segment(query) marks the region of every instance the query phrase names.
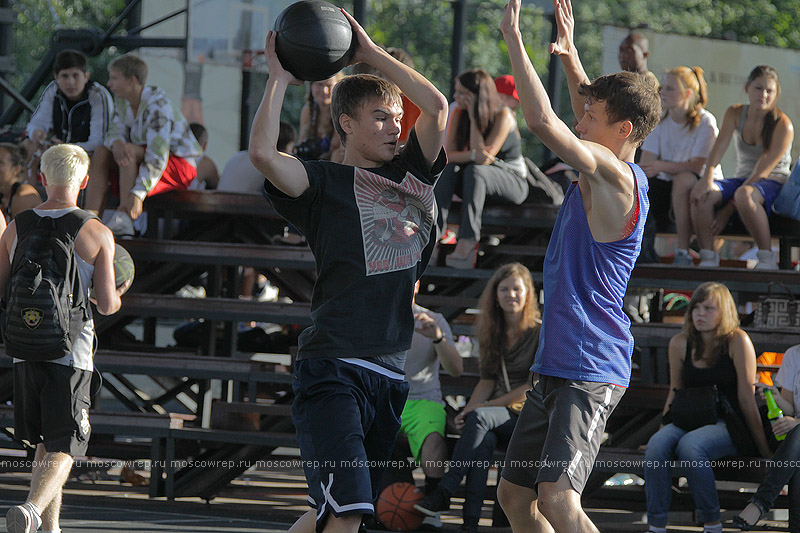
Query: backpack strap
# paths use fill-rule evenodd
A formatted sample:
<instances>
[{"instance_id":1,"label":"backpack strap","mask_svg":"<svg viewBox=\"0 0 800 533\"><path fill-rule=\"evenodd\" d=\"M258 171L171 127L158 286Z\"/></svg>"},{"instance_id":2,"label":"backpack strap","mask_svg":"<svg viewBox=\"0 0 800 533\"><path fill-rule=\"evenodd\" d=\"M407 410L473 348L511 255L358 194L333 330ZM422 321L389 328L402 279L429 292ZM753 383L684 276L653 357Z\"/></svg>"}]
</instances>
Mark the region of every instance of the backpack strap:
<instances>
[{"instance_id":1,"label":"backpack strap","mask_svg":"<svg viewBox=\"0 0 800 533\"><path fill-rule=\"evenodd\" d=\"M15 223L18 242L27 236L27 235L33 228L40 217L32 210L27 210L17 214L13 219Z\"/></svg>"},{"instance_id":2,"label":"backpack strap","mask_svg":"<svg viewBox=\"0 0 800 533\"><path fill-rule=\"evenodd\" d=\"M75 239L85 223L91 219L99 219L97 216L87 211L80 209L76 209L54 220L64 228L66 233Z\"/></svg>"}]
</instances>

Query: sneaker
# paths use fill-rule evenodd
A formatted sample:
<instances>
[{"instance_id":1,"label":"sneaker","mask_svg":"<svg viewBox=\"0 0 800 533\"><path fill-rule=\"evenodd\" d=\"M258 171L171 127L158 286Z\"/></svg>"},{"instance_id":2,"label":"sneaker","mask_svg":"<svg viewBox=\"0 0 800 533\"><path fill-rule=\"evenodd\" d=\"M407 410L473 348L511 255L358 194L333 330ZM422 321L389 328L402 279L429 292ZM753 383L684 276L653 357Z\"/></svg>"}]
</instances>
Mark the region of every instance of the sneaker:
<instances>
[{"instance_id":1,"label":"sneaker","mask_svg":"<svg viewBox=\"0 0 800 533\"><path fill-rule=\"evenodd\" d=\"M421 524L418 528L419 531L430 531L437 532L441 531L443 527L441 519L439 516L426 516L423 520Z\"/></svg>"},{"instance_id":2,"label":"sneaker","mask_svg":"<svg viewBox=\"0 0 800 533\"><path fill-rule=\"evenodd\" d=\"M115 237L133 237L135 234L134 223L130 216L126 213L122 211L116 211L106 226L111 230Z\"/></svg>"},{"instance_id":3,"label":"sneaker","mask_svg":"<svg viewBox=\"0 0 800 533\"><path fill-rule=\"evenodd\" d=\"M775 252L768 250L763 250L759 249L757 253L758 262L753 269L764 270L778 270L779 268Z\"/></svg>"},{"instance_id":4,"label":"sneaker","mask_svg":"<svg viewBox=\"0 0 800 533\"><path fill-rule=\"evenodd\" d=\"M676 266L689 266L693 265L693 260L687 249L676 249L674 255L672 264Z\"/></svg>"},{"instance_id":5,"label":"sneaker","mask_svg":"<svg viewBox=\"0 0 800 533\"><path fill-rule=\"evenodd\" d=\"M700 262L698 266L703 267L719 267L719 254L712 250L704 249L700 249Z\"/></svg>"},{"instance_id":6,"label":"sneaker","mask_svg":"<svg viewBox=\"0 0 800 533\"><path fill-rule=\"evenodd\" d=\"M6 525L8 533L33 533L39 530L42 523L41 518L26 504L15 506L10 508L6 516Z\"/></svg>"},{"instance_id":7,"label":"sneaker","mask_svg":"<svg viewBox=\"0 0 800 533\"><path fill-rule=\"evenodd\" d=\"M437 488L422 499L419 503L414 505L414 508L427 516L434 517L438 517L442 513L449 510L450 506L450 497L442 490Z\"/></svg>"},{"instance_id":8,"label":"sneaker","mask_svg":"<svg viewBox=\"0 0 800 533\"><path fill-rule=\"evenodd\" d=\"M446 229L443 235L439 241L441 244L452 245L456 244L457 238L456 233L449 229Z\"/></svg>"}]
</instances>

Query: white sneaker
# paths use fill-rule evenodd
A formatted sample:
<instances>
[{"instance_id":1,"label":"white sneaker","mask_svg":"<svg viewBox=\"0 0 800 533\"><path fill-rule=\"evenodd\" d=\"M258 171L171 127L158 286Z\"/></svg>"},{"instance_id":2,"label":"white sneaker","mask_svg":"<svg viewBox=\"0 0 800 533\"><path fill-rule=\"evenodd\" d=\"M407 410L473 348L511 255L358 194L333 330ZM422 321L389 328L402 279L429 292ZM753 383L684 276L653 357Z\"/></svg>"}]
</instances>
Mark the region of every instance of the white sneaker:
<instances>
[{"instance_id":1,"label":"white sneaker","mask_svg":"<svg viewBox=\"0 0 800 533\"><path fill-rule=\"evenodd\" d=\"M131 237L135 235L134 223L130 216L126 213L122 211L116 211L110 220L107 224L107 227L111 230L115 237L123 237L127 236Z\"/></svg>"},{"instance_id":2,"label":"white sneaker","mask_svg":"<svg viewBox=\"0 0 800 533\"><path fill-rule=\"evenodd\" d=\"M673 265L680 266L689 266L693 265L693 260L687 249L675 249L673 260Z\"/></svg>"},{"instance_id":3,"label":"white sneaker","mask_svg":"<svg viewBox=\"0 0 800 533\"><path fill-rule=\"evenodd\" d=\"M34 533L40 529L42 522L41 518L30 508L28 504L15 506L10 508L6 516L6 528L9 533Z\"/></svg>"},{"instance_id":4,"label":"white sneaker","mask_svg":"<svg viewBox=\"0 0 800 533\"><path fill-rule=\"evenodd\" d=\"M700 249L700 262L698 266L703 267L718 267L720 259L719 258L719 254L712 250L704 249Z\"/></svg>"},{"instance_id":5,"label":"white sneaker","mask_svg":"<svg viewBox=\"0 0 800 533\"><path fill-rule=\"evenodd\" d=\"M757 253L758 262L753 269L764 270L778 270L779 268L776 255L772 250L763 250L759 249Z\"/></svg>"},{"instance_id":6,"label":"white sneaker","mask_svg":"<svg viewBox=\"0 0 800 533\"><path fill-rule=\"evenodd\" d=\"M443 526L440 516L426 516L423 520L419 529L422 531L441 531Z\"/></svg>"}]
</instances>

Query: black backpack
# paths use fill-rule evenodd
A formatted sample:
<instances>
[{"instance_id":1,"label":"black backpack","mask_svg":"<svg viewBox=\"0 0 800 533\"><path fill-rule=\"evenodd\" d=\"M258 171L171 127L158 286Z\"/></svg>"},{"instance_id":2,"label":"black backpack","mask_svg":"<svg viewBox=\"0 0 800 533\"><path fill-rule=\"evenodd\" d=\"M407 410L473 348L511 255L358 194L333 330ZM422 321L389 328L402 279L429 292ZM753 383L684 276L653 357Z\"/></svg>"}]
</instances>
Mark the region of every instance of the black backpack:
<instances>
[{"instance_id":1,"label":"black backpack","mask_svg":"<svg viewBox=\"0 0 800 533\"><path fill-rule=\"evenodd\" d=\"M17 240L3 302L1 321L6 354L16 358L31 361L50 361L69 355L86 322L91 319L91 311L84 286L79 274L75 245L75 240L84 223L95 216L85 211L77 209L58 218L41 217L31 210L20 213L15 217Z\"/></svg>"}]
</instances>

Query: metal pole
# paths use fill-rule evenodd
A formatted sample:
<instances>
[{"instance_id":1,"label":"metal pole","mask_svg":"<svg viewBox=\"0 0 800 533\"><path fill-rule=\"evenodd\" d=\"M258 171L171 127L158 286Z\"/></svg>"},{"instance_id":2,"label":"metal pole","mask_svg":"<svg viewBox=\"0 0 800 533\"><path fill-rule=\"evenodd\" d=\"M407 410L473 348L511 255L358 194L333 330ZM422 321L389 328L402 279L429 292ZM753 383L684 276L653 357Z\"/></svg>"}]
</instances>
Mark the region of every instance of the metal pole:
<instances>
[{"instance_id":1,"label":"metal pole","mask_svg":"<svg viewBox=\"0 0 800 533\"><path fill-rule=\"evenodd\" d=\"M455 0L452 2L453 12L453 28L451 50L451 75L449 96L453 95L456 77L464 70L465 66L464 52L465 40L466 14L466 8L467 0Z\"/></svg>"},{"instance_id":2,"label":"metal pole","mask_svg":"<svg viewBox=\"0 0 800 533\"><path fill-rule=\"evenodd\" d=\"M561 97L561 82L562 78L560 69L559 60L556 55L551 55L549 61L547 90L550 97L552 107L558 115L560 111ZM556 42L558 35L558 30L554 13L548 17L551 24L551 42ZM543 144L542 163L551 159L555 155Z\"/></svg>"},{"instance_id":3,"label":"metal pole","mask_svg":"<svg viewBox=\"0 0 800 533\"><path fill-rule=\"evenodd\" d=\"M366 0L353 0L353 17L363 26L365 25L366 15Z\"/></svg>"}]
</instances>

